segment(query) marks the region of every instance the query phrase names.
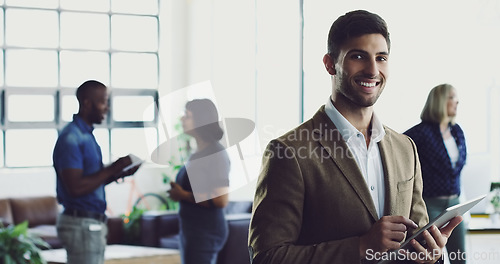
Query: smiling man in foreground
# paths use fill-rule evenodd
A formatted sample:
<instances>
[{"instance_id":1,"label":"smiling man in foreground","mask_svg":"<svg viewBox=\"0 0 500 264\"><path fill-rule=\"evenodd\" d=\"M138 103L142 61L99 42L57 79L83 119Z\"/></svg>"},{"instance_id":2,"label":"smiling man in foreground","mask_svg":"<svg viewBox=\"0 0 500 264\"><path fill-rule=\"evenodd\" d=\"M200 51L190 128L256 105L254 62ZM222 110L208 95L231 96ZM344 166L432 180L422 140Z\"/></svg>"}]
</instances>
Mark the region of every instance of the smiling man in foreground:
<instances>
[{"instance_id":1,"label":"smiling man in foreground","mask_svg":"<svg viewBox=\"0 0 500 264\"><path fill-rule=\"evenodd\" d=\"M254 264L270 263L303 264L359 263L382 260L383 254L399 247L401 241L429 221L422 196L422 180L420 166L415 145L411 139L384 126L373 112L373 106L384 89L388 75L390 40L386 22L378 15L365 11L359 10L345 14L334 22L328 35L328 52L323 59L326 70L332 77L332 95L313 117L293 130L269 143L265 152L256 191L249 237L250 254ZM442 250L454 227L461 221L461 217L455 217L446 228L440 230L434 227L424 232L425 246L412 240L413 252L406 252L395 260L422 263L434 263L441 260Z\"/></svg>"}]
</instances>

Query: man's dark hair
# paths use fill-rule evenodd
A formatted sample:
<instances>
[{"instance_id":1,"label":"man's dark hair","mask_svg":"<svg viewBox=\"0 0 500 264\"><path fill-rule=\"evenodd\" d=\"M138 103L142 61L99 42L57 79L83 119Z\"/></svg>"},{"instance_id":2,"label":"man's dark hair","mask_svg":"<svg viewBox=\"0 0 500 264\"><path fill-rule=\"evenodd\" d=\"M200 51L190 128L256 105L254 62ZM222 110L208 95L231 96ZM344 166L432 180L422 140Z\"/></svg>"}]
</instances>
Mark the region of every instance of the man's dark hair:
<instances>
[{"instance_id":1,"label":"man's dark hair","mask_svg":"<svg viewBox=\"0 0 500 264\"><path fill-rule=\"evenodd\" d=\"M79 104L82 104L84 99L88 98L92 91L93 90L97 88L106 88L106 86L102 83L98 81L94 80L90 80L86 81L78 87L76 92L76 96L79 102Z\"/></svg>"},{"instance_id":2,"label":"man's dark hair","mask_svg":"<svg viewBox=\"0 0 500 264\"><path fill-rule=\"evenodd\" d=\"M339 17L331 26L328 37L328 52L333 60L337 60L339 55L341 46L349 39L358 37L367 34L381 34L386 40L389 51L390 51L390 38L386 23L379 15L363 10L350 11L344 15Z\"/></svg>"},{"instance_id":3,"label":"man's dark hair","mask_svg":"<svg viewBox=\"0 0 500 264\"><path fill-rule=\"evenodd\" d=\"M219 125L218 118L218 113L215 104L211 100L207 99L196 99L191 101L187 102L185 108L191 112L195 127L194 130L196 130L201 138L206 141L209 142L219 141L223 135L223 131Z\"/></svg>"}]
</instances>

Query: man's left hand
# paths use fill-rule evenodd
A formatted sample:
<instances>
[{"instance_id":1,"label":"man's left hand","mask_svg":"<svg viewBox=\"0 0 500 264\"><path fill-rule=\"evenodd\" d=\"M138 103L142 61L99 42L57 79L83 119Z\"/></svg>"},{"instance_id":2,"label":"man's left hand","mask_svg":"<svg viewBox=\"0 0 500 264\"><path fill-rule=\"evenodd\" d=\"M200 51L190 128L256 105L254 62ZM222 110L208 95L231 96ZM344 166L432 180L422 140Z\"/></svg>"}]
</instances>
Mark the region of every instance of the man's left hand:
<instances>
[{"instance_id":1,"label":"man's left hand","mask_svg":"<svg viewBox=\"0 0 500 264\"><path fill-rule=\"evenodd\" d=\"M447 241L455 227L460 224L463 219L461 216L457 216L450 221L445 227L439 229L435 226L433 226L427 230L422 233L424 242L420 243L417 240L413 239L410 243L416 251L414 252L404 252L408 259L410 259L417 263L434 263L440 259L443 253L443 249L446 245ZM413 256L417 256L420 258L417 259ZM423 258L421 257L426 256Z\"/></svg>"}]
</instances>

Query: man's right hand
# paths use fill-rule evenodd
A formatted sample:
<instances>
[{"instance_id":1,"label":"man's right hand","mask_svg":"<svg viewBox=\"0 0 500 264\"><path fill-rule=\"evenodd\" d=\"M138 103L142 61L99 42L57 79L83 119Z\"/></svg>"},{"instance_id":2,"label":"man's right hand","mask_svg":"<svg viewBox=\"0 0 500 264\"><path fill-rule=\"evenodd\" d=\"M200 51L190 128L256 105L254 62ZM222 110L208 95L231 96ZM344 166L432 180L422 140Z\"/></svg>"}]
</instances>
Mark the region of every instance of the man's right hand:
<instances>
[{"instance_id":1,"label":"man's right hand","mask_svg":"<svg viewBox=\"0 0 500 264\"><path fill-rule=\"evenodd\" d=\"M121 157L109 166L112 170L112 179L117 180L124 177L132 175L139 169L140 165L138 165L126 171L122 170L131 164L132 164L132 162L131 158L127 155L128 156Z\"/></svg>"},{"instance_id":2,"label":"man's right hand","mask_svg":"<svg viewBox=\"0 0 500 264\"><path fill-rule=\"evenodd\" d=\"M361 258L364 259L367 254L367 250L371 249L374 252L387 252L385 251L396 249L400 247L400 243L406 236L406 231L409 229L415 229L419 227L412 220L402 216L384 216L376 222L367 233L360 237L360 244L359 249Z\"/></svg>"}]
</instances>

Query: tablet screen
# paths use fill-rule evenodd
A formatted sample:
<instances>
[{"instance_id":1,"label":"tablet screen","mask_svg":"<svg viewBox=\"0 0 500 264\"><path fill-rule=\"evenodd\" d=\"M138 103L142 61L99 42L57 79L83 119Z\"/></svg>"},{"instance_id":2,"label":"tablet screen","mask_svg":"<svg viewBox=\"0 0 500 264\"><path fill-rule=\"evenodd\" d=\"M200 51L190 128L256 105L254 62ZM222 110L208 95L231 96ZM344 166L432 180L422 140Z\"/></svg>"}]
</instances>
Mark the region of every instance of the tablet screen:
<instances>
[{"instance_id":1,"label":"tablet screen","mask_svg":"<svg viewBox=\"0 0 500 264\"><path fill-rule=\"evenodd\" d=\"M462 215L469 210L486 197L486 194L460 204L455 205L450 207L446 209L438 216L432 220L425 226L417 231L415 234L408 238L402 243L400 248L405 248L409 243L413 239L417 239L420 243L419 237L418 237L421 233L429 228L433 225L439 228L441 228L448 224L450 220L457 216Z\"/></svg>"},{"instance_id":2,"label":"tablet screen","mask_svg":"<svg viewBox=\"0 0 500 264\"><path fill-rule=\"evenodd\" d=\"M410 249L411 247L410 240L415 239L422 244L423 242L421 235L424 231L428 229L433 225L439 228L441 228L448 224L450 220L457 216L462 215L469 210L486 197L486 194L457 205L450 207L446 209L438 216L432 220L426 225L410 237L405 240L401 245L399 249L388 251L387 255L397 254L397 251L401 249ZM377 264L389 263L391 260L386 259L379 262Z\"/></svg>"}]
</instances>

